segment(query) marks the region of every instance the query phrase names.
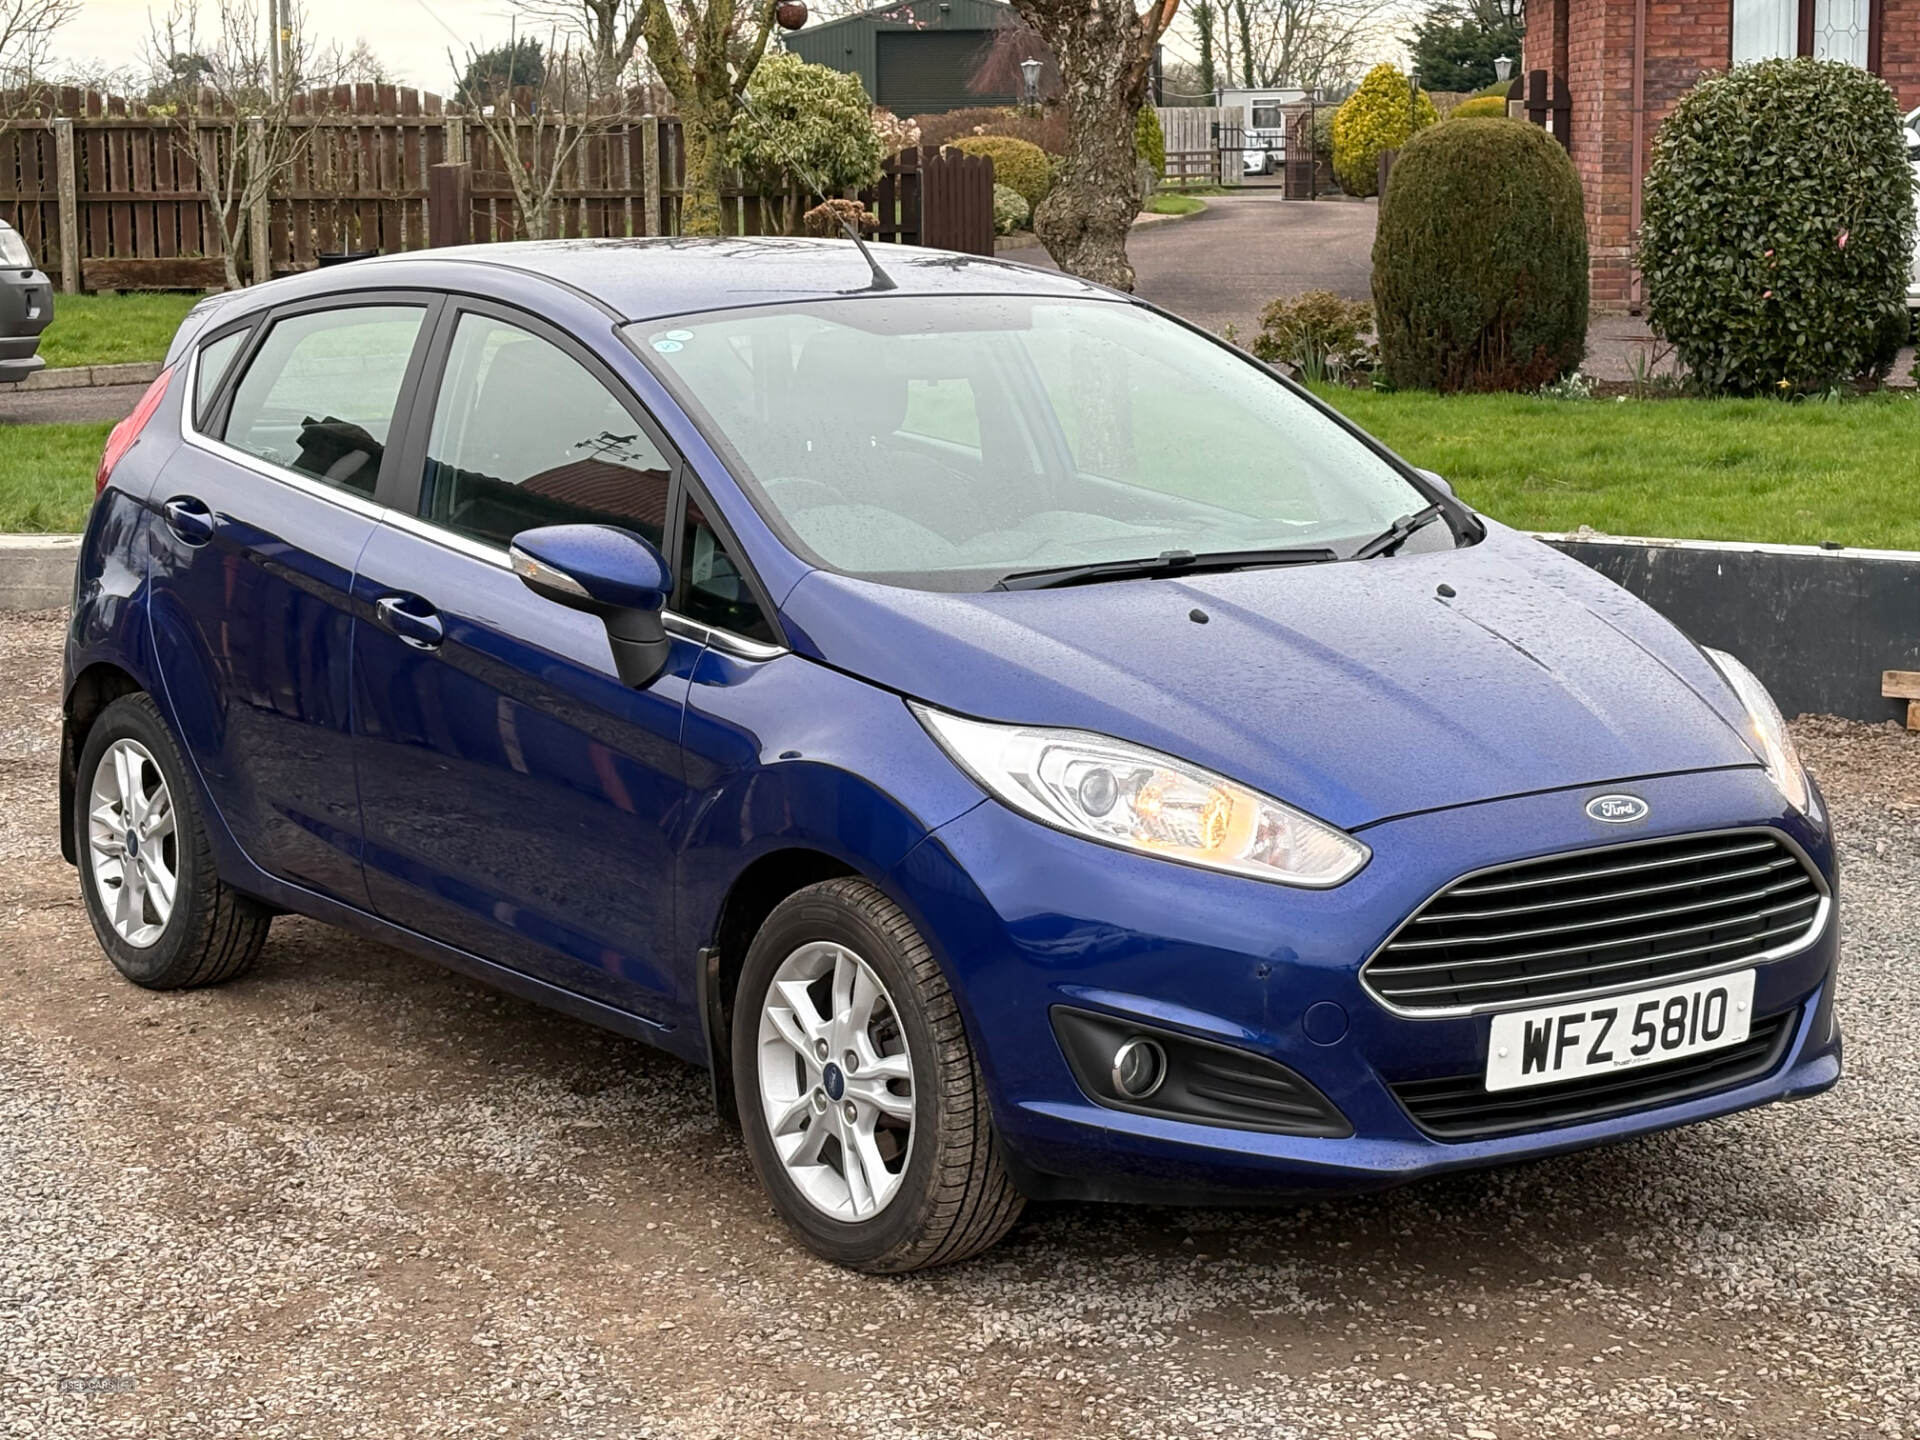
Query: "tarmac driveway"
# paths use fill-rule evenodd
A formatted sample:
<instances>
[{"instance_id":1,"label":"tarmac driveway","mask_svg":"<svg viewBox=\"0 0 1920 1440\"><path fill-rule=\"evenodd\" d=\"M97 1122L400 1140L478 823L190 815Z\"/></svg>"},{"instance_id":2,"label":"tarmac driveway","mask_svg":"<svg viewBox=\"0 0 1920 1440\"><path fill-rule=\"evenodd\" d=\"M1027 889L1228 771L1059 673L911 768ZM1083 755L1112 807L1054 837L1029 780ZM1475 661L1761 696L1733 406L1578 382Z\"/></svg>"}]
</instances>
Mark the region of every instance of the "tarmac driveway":
<instances>
[{"instance_id":1,"label":"tarmac driveway","mask_svg":"<svg viewBox=\"0 0 1920 1440\"><path fill-rule=\"evenodd\" d=\"M1244 343L1257 328L1258 313L1273 297L1324 288L1353 299L1370 299L1371 254L1378 208L1374 202L1335 198L1312 202L1283 200L1277 190L1249 188L1240 194L1207 198L1207 211L1190 218L1151 221L1137 225L1129 237L1128 252L1136 271L1136 291L1144 298L1216 333L1232 322ZM1006 258L1052 268L1044 248L1013 251Z\"/></svg>"}]
</instances>

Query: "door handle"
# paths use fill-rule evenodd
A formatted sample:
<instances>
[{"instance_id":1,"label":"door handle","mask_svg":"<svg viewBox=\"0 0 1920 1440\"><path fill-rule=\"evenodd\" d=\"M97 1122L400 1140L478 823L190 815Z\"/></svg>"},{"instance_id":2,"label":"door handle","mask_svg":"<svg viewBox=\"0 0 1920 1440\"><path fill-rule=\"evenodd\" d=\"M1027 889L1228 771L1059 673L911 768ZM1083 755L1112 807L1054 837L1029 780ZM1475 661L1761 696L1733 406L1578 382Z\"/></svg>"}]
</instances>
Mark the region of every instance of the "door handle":
<instances>
[{"instance_id":1,"label":"door handle","mask_svg":"<svg viewBox=\"0 0 1920 1440\"><path fill-rule=\"evenodd\" d=\"M396 594L382 597L375 602L375 615L380 624L407 644L416 648L430 650L438 647L444 636L444 628L435 610L424 601L414 596Z\"/></svg>"},{"instance_id":2,"label":"door handle","mask_svg":"<svg viewBox=\"0 0 1920 1440\"><path fill-rule=\"evenodd\" d=\"M195 497L183 495L168 499L161 509L169 529L183 542L193 546L204 545L212 539L217 522L210 508Z\"/></svg>"}]
</instances>

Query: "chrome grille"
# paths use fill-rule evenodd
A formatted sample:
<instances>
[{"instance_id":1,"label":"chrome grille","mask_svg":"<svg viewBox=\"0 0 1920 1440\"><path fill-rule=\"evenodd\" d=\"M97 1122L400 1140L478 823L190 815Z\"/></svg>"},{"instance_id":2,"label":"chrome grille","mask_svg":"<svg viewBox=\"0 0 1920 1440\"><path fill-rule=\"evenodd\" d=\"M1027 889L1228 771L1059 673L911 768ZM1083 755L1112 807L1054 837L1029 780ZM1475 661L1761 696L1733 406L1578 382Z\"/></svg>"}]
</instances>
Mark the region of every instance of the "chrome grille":
<instances>
[{"instance_id":1,"label":"chrome grille","mask_svg":"<svg viewBox=\"0 0 1920 1440\"><path fill-rule=\"evenodd\" d=\"M1823 917L1824 884L1797 851L1771 830L1741 830L1649 841L1558 855L1478 872L1453 883L1421 907L1362 968L1362 979L1378 1000L1405 1014L1457 1014L1621 989L1776 954L1809 938Z\"/></svg>"}]
</instances>

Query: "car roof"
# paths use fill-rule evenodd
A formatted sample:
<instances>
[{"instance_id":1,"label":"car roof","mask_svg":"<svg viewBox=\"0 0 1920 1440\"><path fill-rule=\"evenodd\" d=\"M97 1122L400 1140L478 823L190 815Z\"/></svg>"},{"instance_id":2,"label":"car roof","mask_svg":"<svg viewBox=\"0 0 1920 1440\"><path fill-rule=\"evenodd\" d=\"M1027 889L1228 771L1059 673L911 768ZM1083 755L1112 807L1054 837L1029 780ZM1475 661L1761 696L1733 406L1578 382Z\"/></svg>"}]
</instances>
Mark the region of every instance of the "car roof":
<instances>
[{"instance_id":1,"label":"car roof","mask_svg":"<svg viewBox=\"0 0 1920 1440\"><path fill-rule=\"evenodd\" d=\"M627 320L646 320L719 309L835 298L866 292L872 283L868 267L850 240L779 237L702 238L665 237L496 243L422 250L358 262L324 272L342 288L362 282L377 268L390 281L395 270L420 261L448 261L502 267L547 277L591 298ZM1072 276L990 258L897 244L874 244L871 252L902 294L982 294L1117 298L1114 293Z\"/></svg>"}]
</instances>

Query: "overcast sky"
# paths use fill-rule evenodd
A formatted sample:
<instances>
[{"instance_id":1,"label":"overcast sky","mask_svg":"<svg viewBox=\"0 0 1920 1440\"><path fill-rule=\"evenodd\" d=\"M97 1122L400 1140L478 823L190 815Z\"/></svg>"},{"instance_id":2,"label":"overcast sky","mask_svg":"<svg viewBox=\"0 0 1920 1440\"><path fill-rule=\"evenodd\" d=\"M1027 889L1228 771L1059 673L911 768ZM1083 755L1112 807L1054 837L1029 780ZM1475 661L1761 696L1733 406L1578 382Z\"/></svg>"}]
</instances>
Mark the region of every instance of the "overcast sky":
<instances>
[{"instance_id":1,"label":"overcast sky","mask_svg":"<svg viewBox=\"0 0 1920 1440\"><path fill-rule=\"evenodd\" d=\"M447 52L464 58L469 46L484 48L506 41L514 12L513 0L305 0L308 27L320 45L337 40L344 49L363 37L399 83L446 94L455 87ZM55 46L61 59L94 68L138 65L155 17L165 17L169 0L85 0L78 19L61 31ZM1190 57L1192 48L1184 33L1169 37L1168 49L1175 57ZM1402 46L1383 37L1381 58L1404 61ZM217 0L203 0L203 29L216 15ZM1412 0L1406 0L1403 9L1416 8ZM263 15L266 0L256 0Z\"/></svg>"},{"instance_id":2,"label":"overcast sky","mask_svg":"<svg viewBox=\"0 0 1920 1440\"><path fill-rule=\"evenodd\" d=\"M453 89L446 52L464 55L469 43L483 47L506 40L512 13L511 0L310 0L305 7L309 27L321 43L336 40L347 47L363 36L400 83L444 93ZM150 16L165 16L167 0L84 0L79 18L60 32L56 46L61 58L115 67L139 63L150 28ZM203 29L215 10L214 0L204 0Z\"/></svg>"}]
</instances>

